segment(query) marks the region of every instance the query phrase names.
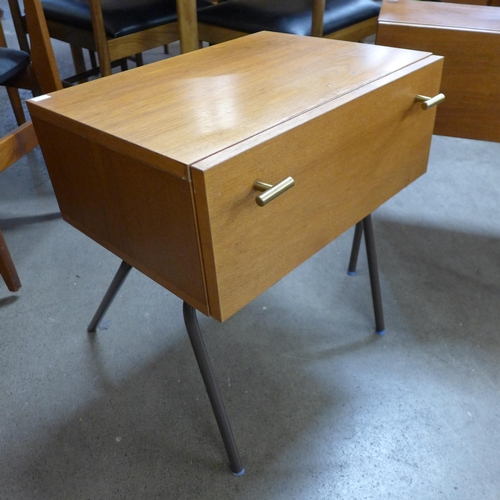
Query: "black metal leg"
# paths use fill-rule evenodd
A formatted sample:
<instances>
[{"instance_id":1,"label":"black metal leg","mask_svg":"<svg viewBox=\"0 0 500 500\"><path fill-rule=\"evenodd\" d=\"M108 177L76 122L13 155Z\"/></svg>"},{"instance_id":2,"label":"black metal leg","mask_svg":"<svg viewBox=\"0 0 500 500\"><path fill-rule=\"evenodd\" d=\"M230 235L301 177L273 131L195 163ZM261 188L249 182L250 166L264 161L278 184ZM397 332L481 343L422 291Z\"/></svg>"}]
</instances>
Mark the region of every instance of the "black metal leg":
<instances>
[{"instance_id":1,"label":"black metal leg","mask_svg":"<svg viewBox=\"0 0 500 500\"><path fill-rule=\"evenodd\" d=\"M240 476L244 474L245 470L239 455L233 435L229 419L223 404L215 378L208 353L198 322L195 309L184 301L183 306L183 311L185 324L193 349L208 395L230 463L230 467L234 475Z\"/></svg>"},{"instance_id":2,"label":"black metal leg","mask_svg":"<svg viewBox=\"0 0 500 500\"><path fill-rule=\"evenodd\" d=\"M383 311L382 300L379 277L374 235L371 214L363 219L363 224L368 264L372 295L376 327L376 332L382 336L385 332L385 327Z\"/></svg>"},{"instance_id":3,"label":"black metal leg","mask_svg":"<svg viewBox=\"0 0 500 500\"><path fill-rule=\"evenodd\" d=\"M91 64L92 68L97 68L98 66L96 55L96 52L91 50L89 50L89 57Z\"/></svg>"},{"instance_id":4,"label":"black metal leg","mask_svg":"<svg viewBox=\"0 0 500 500\"><path fill-rule=\"evenodd\" d=\"M97 326L111 304L117 293L121 287L132 267L132 266L124 261L122 262L109 287L97 310L88 327L87 331L91 333L95 333Z\"/></svg>"},{"instance_id":5,"label":"black metal leg","mask_svg":"<svg viewBox=\"0 0 500 500\"><path fill-rule=\"evenodd\" d=\"M357 260L358 258L361 240L363 232L363 222L361 221L356 224L354 236L352 246L350 259L348 269L348 275L355 275L356 273Z\"/></svg>"}]
</instances>

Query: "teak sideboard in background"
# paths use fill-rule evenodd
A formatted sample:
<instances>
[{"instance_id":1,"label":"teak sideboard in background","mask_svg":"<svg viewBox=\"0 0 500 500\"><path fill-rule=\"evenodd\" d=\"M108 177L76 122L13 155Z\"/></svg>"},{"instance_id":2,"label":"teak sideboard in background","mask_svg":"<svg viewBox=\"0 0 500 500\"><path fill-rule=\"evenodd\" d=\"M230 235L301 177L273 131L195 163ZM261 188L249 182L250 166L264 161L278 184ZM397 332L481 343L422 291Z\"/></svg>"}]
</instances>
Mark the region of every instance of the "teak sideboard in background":
<instances>
[{"instance_id":1,"label":"teak sideboard in background","mask_svg":"<svg viewBox=\"0 0 500 500\"><path fill-rule=\"evenodd\" d=\"M435 128L435 134L500 142L500 7L495 7L408 0L384 0L378 21L377 44L388 46L427 51L444 56L445 60L442 79L442 91L446 96L446 101L438 107Z\"/></svg>"}]
</instances>

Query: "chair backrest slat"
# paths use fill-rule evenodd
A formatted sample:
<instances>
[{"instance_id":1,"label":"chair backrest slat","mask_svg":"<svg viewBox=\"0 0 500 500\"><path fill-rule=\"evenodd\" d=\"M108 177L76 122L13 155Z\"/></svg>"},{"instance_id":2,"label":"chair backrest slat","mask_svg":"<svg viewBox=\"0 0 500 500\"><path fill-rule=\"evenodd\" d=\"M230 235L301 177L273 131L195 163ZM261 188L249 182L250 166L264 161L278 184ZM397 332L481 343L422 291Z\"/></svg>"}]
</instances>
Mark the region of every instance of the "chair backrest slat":
<instances>
[{"instance_id":1,"label":"chair backrest slat","mask_svg":"<svg viewBox=\"0 0 500 500\"><path fill-rule=\"evenodd\" d=\"M313 0L312 13L312 20L311 35L317 37L322 37L323 35L324 14L325 10L325 0Z\"/></svg>"},{"instance_id":2,"label":"chair backrest slat","mask_svg":"<svg viewBox=\"0 0 500 500\"><path fill-rule=\"evenodd\" d=\"M44 93L62 89L62 85L56 63L55 57L50 40L47 27L40 0L25 0L26 18L30 33L32 68L41 89ZM36 136L31 121L19 127L4 137L0 139L0 172L4 170L38 145ZM5 40L3 31L0 26L0 43Z\"/></svg>"},{"instance_id":3,"label":"chair backrest slat","mask_svg":"<svg viewBox=\"0 0 500 500\"><path fill-rule=\"evenodd\" d=\"M18 71L17 78L27 74L32 82L32 89L37 86L44 92L49 92L61 89L62 85L59 75L54 54L50 40L44 14L39 0L25 0L26 20L30 34L31 50L31 65ZM0 173L37 146L38 142L32 122L30 121L23 124L5 136L0 139ZM10 291L18 291L21 287L21 282L4 238L0 230L0 273ZM5 37L0 23L0 45L6 45ZM30 76L35 73L36 81Z\"/></svg>"},{"instance_id":4,"label":"chair backrest slat","mask_svg":"<svg viewBox=\"0 0 500 500\"><path fill-rule=\"evenodd\" d=\"M197 19L196 2L192 3L180 0L177 0L177 8L179 32L181 48L181 53L186 53L200 48L198 34L198 23Z\"/></svg>"},{"instance_id":5,"label":"chair backrest slat","mask_svg":"<svg viewBox=\"0 0 500 500\"><path fill-rule=\"evenodd\" d=\"M20 49L26 52L30 50L23 17L19 3L19 0L8 0L9 8L16 33Z\"/></svg>"},{"instance_id":6,"label":"chair backrest slat","mask_svg":"<svg viewBox=\"0 0 500 500\"><path fill-rule=\"evenodd\" d=\"M15 130L15 131L0 139L0 173L23 156L37 146L38 142L33 127L32 122L27 122Z\"/></svg>"},{"instance_id":7,"label":"chair backrest slat","mask_svg":"<svg viewBox=\"0 0 500 500\"><path fill-rule=\"evenodd\" d=\"M111 65L110 54L107 45L107 37L104 22L101 3L100 0L88 0L91 15L92 27L93 32L102 76L107 76L111 75Z\"/></svg>"},{"instance_id":8,"label":"chair backrest slat","mask_svg":"<svg viewBox=\"0 0 500 500\"><path fill-rule=\"evenodd\" d=\"M0 47L7 47L6 39L4 34L3 27L2 23L0 21Z\"/></svg>"},{"instance_id":9,"label":"chair backrest slat","mask_svg":"<svg viewBox=\"0 0 500 500\"><path fill-rule=\"evenodd\" d=\"M59 74L53 49L50 40L48 29L40 0L25 0L24 3L26 18L31 44L31 58L35 74L42 92L46 93L62 89L62 83Z\"/></svg>"}]
</instances>

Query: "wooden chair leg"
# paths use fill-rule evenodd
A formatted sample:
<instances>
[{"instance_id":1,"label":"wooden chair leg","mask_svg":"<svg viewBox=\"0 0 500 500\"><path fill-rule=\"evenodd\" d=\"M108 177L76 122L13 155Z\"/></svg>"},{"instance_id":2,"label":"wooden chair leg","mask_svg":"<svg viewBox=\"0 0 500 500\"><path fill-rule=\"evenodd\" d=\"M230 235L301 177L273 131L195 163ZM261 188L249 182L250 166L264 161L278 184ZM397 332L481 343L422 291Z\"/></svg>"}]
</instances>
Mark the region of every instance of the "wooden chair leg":
<instances>
[{"instance_id":1,"label":"wooden chair leg","mask_svg":"<svg viewBox=\"0 0 500 500\"><path fill-rule=\"evenodd\" d=\"M86 69L86 65L84 56L82 48L72 45L70 45L71 53L75 71L77 75L85 73ZM83 83L89 80L85 78L79 81L79 83Z\"/></svg>"},{"instance_id":2,"label":"wooden chair leg","mask_svg":"<svg viewBox=\"0 0 500 500\"><path fill-rule=\"evenodd\" d=\"M30 53L30 46L28 40L26 27L20 5L18 0L8 0L9 8L11 16L12 21L14 25L15 30L20 50Z\"/></svg>"},{"instance_id":3,"label":"wooden chair leg","mask_svg":"<svg viewBox=\"0 0 500 500\"><path fill-rule=\"evenodd\" d=\"M18 89L11 87L6 87L10 102L18 125L21 125L26 122L26 120L23 108Z\"/></svg>"},{"instance_id":4,"label":"wooden chair leg","mask_svg":"<svg viewBox=\"0 0 500 500\"><path fill-rule=\"evenodd\" d=\"M0 230L0 274L3 278L6 284L8 289L13 292L18 291L21 287L21 283L15 267L10 254L2 232Z\"/></svg>"}]
</instances>

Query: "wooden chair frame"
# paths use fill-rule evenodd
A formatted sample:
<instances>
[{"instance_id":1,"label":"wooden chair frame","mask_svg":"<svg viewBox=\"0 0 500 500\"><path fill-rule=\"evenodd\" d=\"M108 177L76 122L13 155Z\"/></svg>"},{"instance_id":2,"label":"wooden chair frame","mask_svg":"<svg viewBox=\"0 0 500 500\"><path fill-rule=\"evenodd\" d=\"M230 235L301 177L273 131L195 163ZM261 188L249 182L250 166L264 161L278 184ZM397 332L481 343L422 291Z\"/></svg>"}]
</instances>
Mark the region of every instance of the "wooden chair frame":
<instances>
[{"instance_id":1,"label":"wooden chair frame","mask_svg":"<svg viewBox=\"0 0 500 500\"><path fill-rule=\"evenodd\" d=\"M39 0L26 0L27 22L29 26L33 47L31 54L32 62L27 68L8 81L9 86L15 82L29 82L35 84L37 89L44 92L48 92L61 89L62 85L58 73L54 55L45 23ZM23 124L13 131L0 139L0 173L6 169L36 147L38 143L32 123L31 121ZM0 273L10 291L17 291L21 287L21 283L3 235L0 230ZM6 46L4 32L0 27L0 42Z\"/></svg>"},{"instance_id":2,"label":"wooden chair frame","mask_svg":"<svg viewBox=\"0 0 500 500\"><path fill-rule=\"evenodd\" d=\"M38 142L31 122L27 122L22 125L6 136L0 139L0 173L19 159L37 146ZM3 278L9 290L13 292L18 291L21 287L21 282L11 256L2 232L0 229L0 274Z\"/></svg>"},{"instance_id":3,"label":"wooden chair frame","mask_svg":"<svg viewBox=\"0 0 500 500\"><path fill-rule=\"evenodd\" d=\"M92 24L92 31L80 29L60 23L48 20L46 22L51 38L66 42L70 45L76 72L85 74L86 68L82 49L87 49L98 54L100 70L103 77L111 74L111 66L112 62L140 54L144 51L158 47L167 45L172 42L179 40L179 28L177 22L167 24L139 32L112 39L107 37L105 29L100 0L88 0ZM21 48L27 45L26 28L18 0L8 0Z\"/></svg>"},{"instance_id":4,"label":"wooden chair frame","mask_svg":"<svg viewBox=\"0 0 500 500\"><path fill-rule=\"evenodd\" d=\"M325 5L325 0L312 0L312 23L311 34L312 36L356 42L376 33L377 25L377 16L356 24L323 36L323 24ZM248 35L248 33L199 22L198 25L199 38L212 44L228 41L232 39Z\"/></svg>"}]
</instances>

